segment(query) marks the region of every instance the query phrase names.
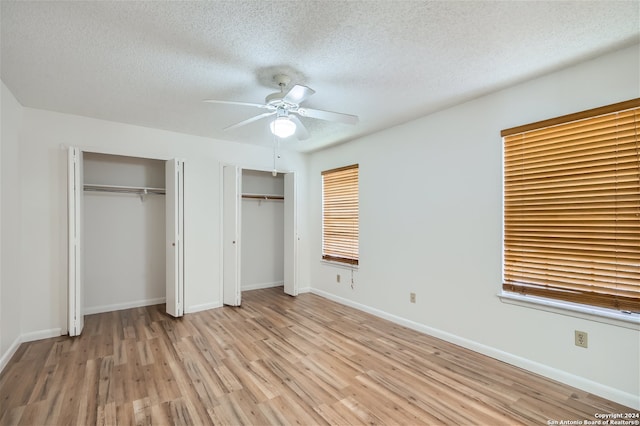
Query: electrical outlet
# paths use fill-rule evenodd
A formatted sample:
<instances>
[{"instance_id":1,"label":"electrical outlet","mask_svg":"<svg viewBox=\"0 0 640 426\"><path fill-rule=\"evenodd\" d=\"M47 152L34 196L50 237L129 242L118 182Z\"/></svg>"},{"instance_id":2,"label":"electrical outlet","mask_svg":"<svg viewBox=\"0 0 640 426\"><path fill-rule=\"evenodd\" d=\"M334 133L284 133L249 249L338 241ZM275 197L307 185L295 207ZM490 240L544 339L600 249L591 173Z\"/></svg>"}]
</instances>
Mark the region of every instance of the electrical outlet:
<instances>
[{"instance_id":1,"label":"electrical outlet","mask_svg":"<svg viewBox=\"0 0 640 426\"><path fill-rule=\"evenodd\" d=\"M575 330L575 345L580 347L587 348L588 346L588 334L587 332Z\"/></svg>"},{"instance_id":2,"label":"electrical outlet","mask_svg":"<svg viewBox=\"0 0 640 426\"><path fill-rule=\"evenodd\" d=\"M336 278L336 282L339 283L340 283L340 278L341 280L340 274L337 274Z\"/></svg>"},{"instance_id":3,"label":"electrical outlet","mask_svg":"<svg viewBox=\"0 0 640 426\"><path fill-rule=\"evenodd\" d=\"M412 292L411 294L410 292L410 303L416 303L416 294Z\"/></svg>"}]
</instances>

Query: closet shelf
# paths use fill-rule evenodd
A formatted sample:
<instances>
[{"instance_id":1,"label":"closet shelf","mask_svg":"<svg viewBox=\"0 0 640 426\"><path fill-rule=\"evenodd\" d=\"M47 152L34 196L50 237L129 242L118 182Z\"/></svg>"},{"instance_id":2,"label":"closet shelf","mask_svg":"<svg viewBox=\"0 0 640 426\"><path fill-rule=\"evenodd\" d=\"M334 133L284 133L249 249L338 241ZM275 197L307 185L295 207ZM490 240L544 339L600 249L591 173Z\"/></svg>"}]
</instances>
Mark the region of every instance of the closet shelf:
<instances>
[{"instance_id":1,"label":"closet shelf","mask_svg":"<svg viewBox=\"0 0 640 426\"><path fill-rule=\"evenodd\" d=\"M165 189L163 188L146 187L124 186L107 185L93 184L84 184L84 190L87 191L102 192L125 193L130 193L138 195L157 194L161 195L165 194Z\"/></svg>"},{"instance_id":2,"label":"closet shelf","mask_svg":"<svg viewBox=\"0 0 640 426\"><path fill-rule=\"evenodd\" d=\"M267 200L284 200L284 196L280 195L270 194L242 194L242 198L250 199Z\"/></svg>"}]
</instances>

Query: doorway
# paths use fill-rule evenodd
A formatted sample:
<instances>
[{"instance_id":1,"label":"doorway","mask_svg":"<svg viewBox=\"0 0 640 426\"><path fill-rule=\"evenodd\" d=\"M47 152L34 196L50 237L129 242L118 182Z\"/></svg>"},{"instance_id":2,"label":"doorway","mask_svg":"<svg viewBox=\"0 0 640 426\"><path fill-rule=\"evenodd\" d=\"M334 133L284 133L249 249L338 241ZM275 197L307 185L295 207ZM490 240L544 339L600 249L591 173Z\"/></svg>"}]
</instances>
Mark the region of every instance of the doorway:
<instances>
[{"instance_id":1,"label":"doorway","mask_svg":"<svg viewBox=\"0 0 640 426\"><path fill-rule=\"evenodd\" d=\"M85 314L109 311L166 302L167 313L173 316L182 316L184 307L184 250L183 246L184 190L184 163L179 160L163 160L85 152L72 146L68 156L68 220L69 238L68 329L70 337L82 333Z\"/></svg>"},{"instance_id":2,"label":"doorway","mask_svg":"<svg viewBox=\"0 0 640 426\"><path fill-rule=\"evenodd\" d=\"M298 295L297 272L297 248L296 179L294 172L275 173L251 169L244 169L234 166L223 166L222 176L223 180L223 274L222 299L224 304L232 306L241 306L241 291L283 285L285 293L294 296Z\"/></svg>"}]
</instances>

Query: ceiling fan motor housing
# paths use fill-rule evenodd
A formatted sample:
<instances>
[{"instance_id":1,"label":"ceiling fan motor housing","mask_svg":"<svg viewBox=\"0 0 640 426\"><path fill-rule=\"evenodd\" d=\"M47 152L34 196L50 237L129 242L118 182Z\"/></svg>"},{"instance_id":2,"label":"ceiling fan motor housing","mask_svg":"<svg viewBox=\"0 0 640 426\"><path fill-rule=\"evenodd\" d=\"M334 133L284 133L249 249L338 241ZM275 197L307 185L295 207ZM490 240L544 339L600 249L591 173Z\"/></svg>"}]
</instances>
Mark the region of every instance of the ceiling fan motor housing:
<instances>
[{"instance_id":1,"label":"ceiling fan motor housing","mask_svg":"<svg viewBox=\"0 0 640 426\"><path fill-rule=\"evenodd\" d=\"M288 110L297 108L299 106L296 104L284 101L283 99L286 93L280 92L276 92L269 95L265 98L265 103L270 106L277 108L283 108Z\"/></svg>"}]
</instances>

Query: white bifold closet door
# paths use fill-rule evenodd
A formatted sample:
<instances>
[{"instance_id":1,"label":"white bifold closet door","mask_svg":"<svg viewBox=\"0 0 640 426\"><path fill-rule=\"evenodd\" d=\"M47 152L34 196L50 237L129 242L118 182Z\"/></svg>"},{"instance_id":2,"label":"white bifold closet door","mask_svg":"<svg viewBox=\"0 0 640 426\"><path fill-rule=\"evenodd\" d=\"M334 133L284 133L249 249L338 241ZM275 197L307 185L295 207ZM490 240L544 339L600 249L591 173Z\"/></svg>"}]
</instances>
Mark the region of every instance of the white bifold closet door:
<instances>
[{"instance_id":1,"label":"white bifold closet door","mask_svg":"<svg viewBox=\"0 0 640 426\"><path fill-rule=\"evenodd\" d=\"M241 168L234 166L223 166L223 273L223 304L233 306L240 306L241 302L241 264L240 259L241 255L240 244L241 201Z\"/></svg>"},{"instance_id":2,"label":"white bifold closet door","mask_svg":"<svg viewBox=\"0 0 640 426\"><path fill-rule=\"evenodd\" d=\"M297 269L297 254L298 246L297 223L296 196L296 183L295 174L292 172L284 174L284 292L292 296L298 296Z\"/></svg>"},{"instance_id":3,"label":"white bifold closet door","mask_svg":"<svg viewBox=\"0 0 640 426\"><path fill-rule=\"evenodd\" d=\"M222 198L223 206L222 232L223 240L223 304L233 306L241 306L241 223L242 169L236 166L223 166L223 194ZM298 295L297 262L298 239L297 226L296 193L296 180L294 172L284 174L284 293L294 296Z\"/></svg>"},{"instance_id":4,"label":"white bifold closet door","mask_svg":"<svg viewBox=\"0 0 640 426\"><path fill-rule=\"evenodd\" d=\"M84 325L83 302L84 295L83 290L82 230L83 182L82 150L71 146L68 151L68 244L68 332L70 336L78 336L82 331Z\"/></svg>"},{"instance_id":5,"label":"white bifold closet door","mask_svg":"<svg viewBox=\"0 0 640 426\"><path fill-rule=\"evenodd\" d=\"M68 331L70 336L78 336L82 331L84 322L83 260L82 256L83 226L83 158L82 151L75 147L70 147L68 153ZM184 312L184 161L173 159L166 162L165 186L166 190L165 202L166 206L166 237L167 241L166 260L166 312L173 316L182 316Z\"/></svg>"},{"instance_id":6,"label":"white bifold closet door","mask_svg":"<svg viewBox=\"0 0 640 426\"><path fill-rule=\"evenodd\" d=\"M166 312L175 317L181 317L184 313L184 161L173 159L167 161L165 167L165 180L166 232Z\"/></svg>"}]
</instances>

